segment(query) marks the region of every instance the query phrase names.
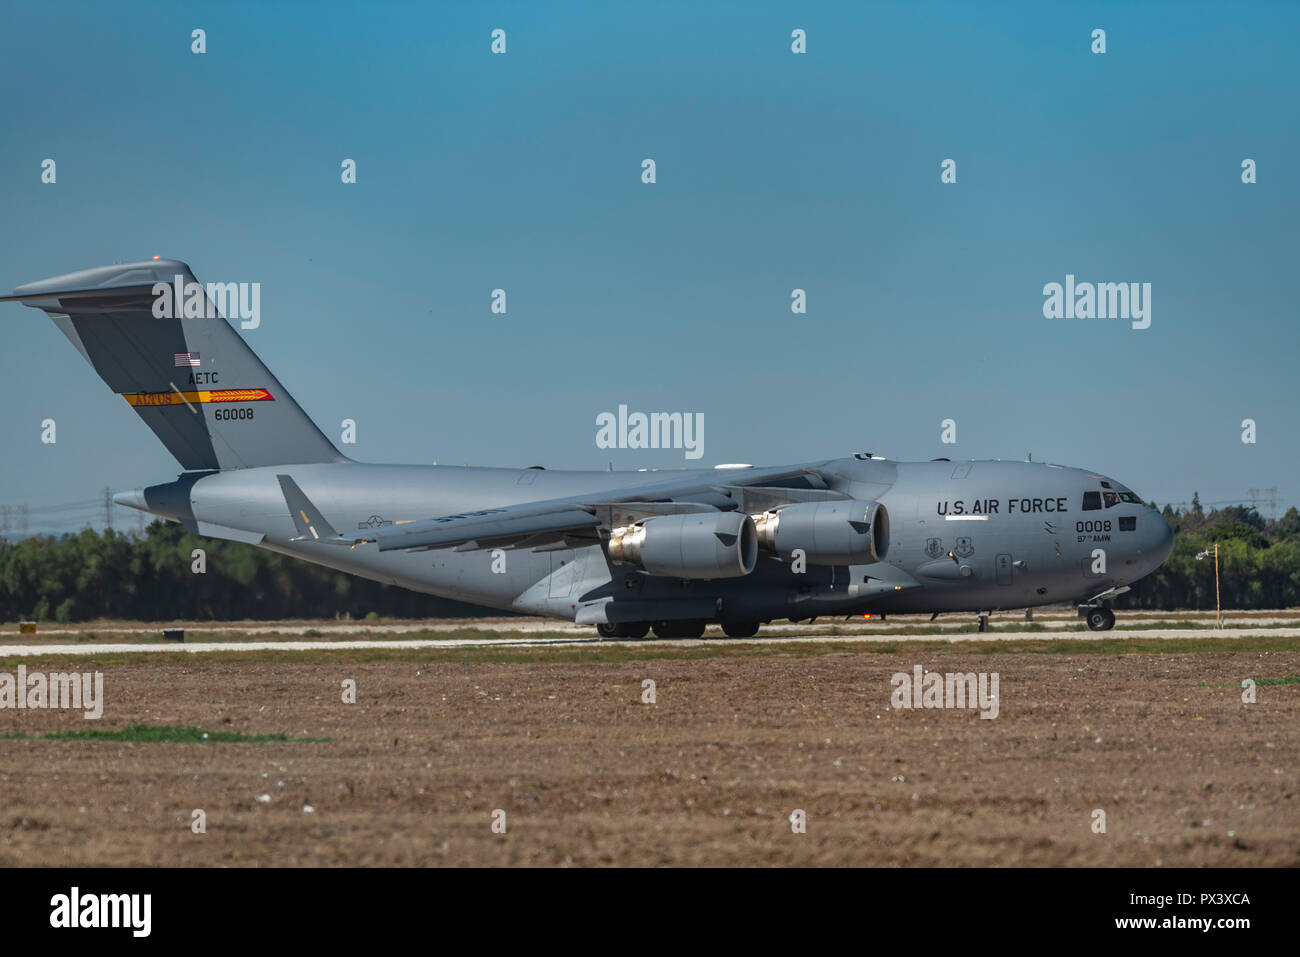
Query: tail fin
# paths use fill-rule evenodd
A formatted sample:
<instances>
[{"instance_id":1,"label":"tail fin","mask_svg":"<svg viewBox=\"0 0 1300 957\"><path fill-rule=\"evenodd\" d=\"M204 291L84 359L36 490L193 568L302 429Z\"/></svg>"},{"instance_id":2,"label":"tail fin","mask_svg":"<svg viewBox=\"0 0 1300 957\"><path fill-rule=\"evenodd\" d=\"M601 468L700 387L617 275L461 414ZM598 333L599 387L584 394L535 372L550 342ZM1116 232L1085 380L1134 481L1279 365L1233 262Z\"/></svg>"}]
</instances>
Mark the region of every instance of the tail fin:
<instances>
[{"instance_id":1,"label":"tail fin","mask_svg":"<svg viewBox=\"0 0 1300 957\"><path fill-rule=\"evenodd\" d=\"M221 314L185 263L166 259L93 268L23 285L1 301L16 301L45 310L114 392L121 394L186 470L209 470L346 460L301 409ZM156 313L179 317L157 319Z\"/></svg>"}]
</instances>

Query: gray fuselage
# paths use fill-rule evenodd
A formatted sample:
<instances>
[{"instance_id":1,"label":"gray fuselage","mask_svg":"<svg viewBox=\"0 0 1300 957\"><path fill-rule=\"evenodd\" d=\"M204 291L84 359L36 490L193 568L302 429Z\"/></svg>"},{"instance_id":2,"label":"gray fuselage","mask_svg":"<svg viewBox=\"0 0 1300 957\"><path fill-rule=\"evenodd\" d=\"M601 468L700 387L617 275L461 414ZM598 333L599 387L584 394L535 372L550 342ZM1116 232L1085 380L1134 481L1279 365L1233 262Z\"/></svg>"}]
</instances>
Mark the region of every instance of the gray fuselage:
<instances>
[{"instance_id":1,"label":"gray fuselage","mask_svg":"<svg viewBox=\"0 0 1300 957\"><path fill-rule=\"evenodd\" d=\"M806 565L766 556L744 577L688 581L651 575L610 561L603 545L569 549L380 551L369 543L350 548L299 539L276 476L289 475L339 532L576 495L609 496L646 482L645 472L595 472L333 463L252 468L183 475L174 482L120 495L117 502L183 523L200 534L246 542L386 583L503 610L593 623L617 605L624 618L697 618L766 621L865 612L942 612L995 610L1085 600L1141 578L1158 568L1172 549L1173 533L1161 516L1118 482L1088 471L1049 464L991 461L906 463L858 456L809 464L831 489L858 499L878 501L888 512L888 549L882 561L864 565ZM704 483L726 481L728 471L658 472L658 478L697 477Z\"/></svg>"}]
</instances>

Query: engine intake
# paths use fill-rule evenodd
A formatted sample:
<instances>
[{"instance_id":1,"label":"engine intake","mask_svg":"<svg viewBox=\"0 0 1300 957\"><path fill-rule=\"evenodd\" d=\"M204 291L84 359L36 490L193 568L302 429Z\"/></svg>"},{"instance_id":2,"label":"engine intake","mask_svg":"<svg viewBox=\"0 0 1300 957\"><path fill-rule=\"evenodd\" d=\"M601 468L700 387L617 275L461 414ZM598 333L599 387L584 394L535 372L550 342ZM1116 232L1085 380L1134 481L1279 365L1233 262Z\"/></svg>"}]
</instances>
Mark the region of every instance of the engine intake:
<instances>
[{"instance_id":1,"label":"engine intake","mask_svg":"<svg viewBox=\"0 0 1300 957\"><path fill-rule=\"evenodd\" d=\"M817 565L867 564L884 561L889 547L889 520L886 508L876 501L848 500L786 505L763 513L755 518L760 548L788 561L796 549L802 550L807 563Z\"/></svg>"},{"instance_id":2,"label":"engine intake","mask_svg":"<svg viewBox=\"0 0 1300 957\"><path fill-rule=\"evenodd\" d=\"M649 518L639 523L614 529L608 544L608 555L612 562L639 566L650 574L687 579L711 579L741 577L752 572L757 561L758 539L754 522L750 516L735 512L708 512Z\"/></svg>"}]
</instances>

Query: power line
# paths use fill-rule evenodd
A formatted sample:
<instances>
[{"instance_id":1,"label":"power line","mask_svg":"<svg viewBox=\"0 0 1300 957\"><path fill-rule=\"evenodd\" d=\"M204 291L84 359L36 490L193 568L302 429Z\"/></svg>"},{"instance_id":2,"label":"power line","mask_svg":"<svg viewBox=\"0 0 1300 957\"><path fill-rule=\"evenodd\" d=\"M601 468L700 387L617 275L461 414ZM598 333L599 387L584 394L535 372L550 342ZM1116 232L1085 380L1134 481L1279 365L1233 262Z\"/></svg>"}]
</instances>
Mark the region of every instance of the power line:
<instances>
[{"instance_id":1,"label":"power line","mask_svg":"<svg viewBox=\"0 0 1300 957\"><path fill-rule=\"evenodd\" d=\"M1258 511L1257 501L1266 502L1269 507L1269 517L1270 521L1276 521L1277 503L1277 487L1263 489L1253 488L1249 489L1248 493L1251 499L1252 505Z\"/></svg>"},{"instance_id":2,"label":"power line","mask_svg":"<svg viewBox=\"0 0 1300 957\"><path fill-rule=\"evenodd\" d=\"M82 500L33 507L27 504L0 505L0 536L8 539L28 537L33 519L38 533L57 535L94 527L104 522L106 528L111 526L113 501L110 489L105 489L103 498Z\"/></svg>"},{"instance_id":3,"label":"power line","mask_svg":"<svg viewBox=\"0 0 1300 957\"><path fill-rule=\"evenodd\" d=\"M42 514L69 511L97 510L102 504L98 500L85 500L76 502L47 506L39 506L29 509L34 514ZM28 509L26 505L14 506L20 509Z\"/></svg>"}]
</instances>

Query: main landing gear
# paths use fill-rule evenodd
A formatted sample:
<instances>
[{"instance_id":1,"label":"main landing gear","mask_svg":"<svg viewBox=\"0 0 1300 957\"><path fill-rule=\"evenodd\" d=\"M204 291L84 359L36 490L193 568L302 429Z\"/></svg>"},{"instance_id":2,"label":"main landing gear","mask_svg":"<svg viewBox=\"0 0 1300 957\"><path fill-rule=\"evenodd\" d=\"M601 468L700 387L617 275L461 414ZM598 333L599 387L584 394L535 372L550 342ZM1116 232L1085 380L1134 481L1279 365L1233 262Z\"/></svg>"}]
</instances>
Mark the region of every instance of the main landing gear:
<instances>
[{"instance_id":1,"label":"main landing gear","mask_svg":"<svg viewBox=\"0 0 1300 957\"><path fill-rule=\"evenodd\" d=\"M598 623L596 627L598 634L603 638L620 638L641 639L646 637L652 627L657 638L700 638L704 634L706 622L702 620L680 620L674 621L608 623Z\"/></svg>"},{"instance_id":2,"label":"main landing gear","mask_svg":"<svg viewBox=\"0 0 1300 957\"><path fill-rule=\"evenodd\" d=\"M1109 608L1099 605L1081 605L1078 611L1079 617L1085 618L1089 629L1093 631L1106 631L1113 628L1116 620L1114 612Z\"/></svg>"},{"instance_id":3,"label":"main landing gear","mask_svg":"<svg viewBox=\"0 0 1300 957\"><path fill-rule=\"evenodd\" d=\"M637 639L645 638L652 627L657 638L685 638L698 639L704 636L707 622L703 620L674 620L670 621L606 623L598 623L595 628L602 639L624 638ZM720 626L726 635L733 638L748 638L756 635L761 623L757 621L722 621Z\"/></svg>"},{"instance_id":4,"label":"main landing gear","mask_svg":"<svg viewBox=\"0 0 1300 957\"><path fill-rule=\"evenodd\" d=\"M621 638L640 639L646 637L651 625L647 622L624 622L622 623L598 623L596 628L601 638Z\"/></svg>"},{"instance_id":5,"label":"main landing gear","mask_svg":"<svg viewBox=\"0 0 1300 957\"><path fill-rule=\"evenodd\" d=\"M676 620L672 621L658 621L651 623L655 634L658 638L689 638L698 639L703 637L707 623L703 620Z\"/></svg>"}]
</instances>

